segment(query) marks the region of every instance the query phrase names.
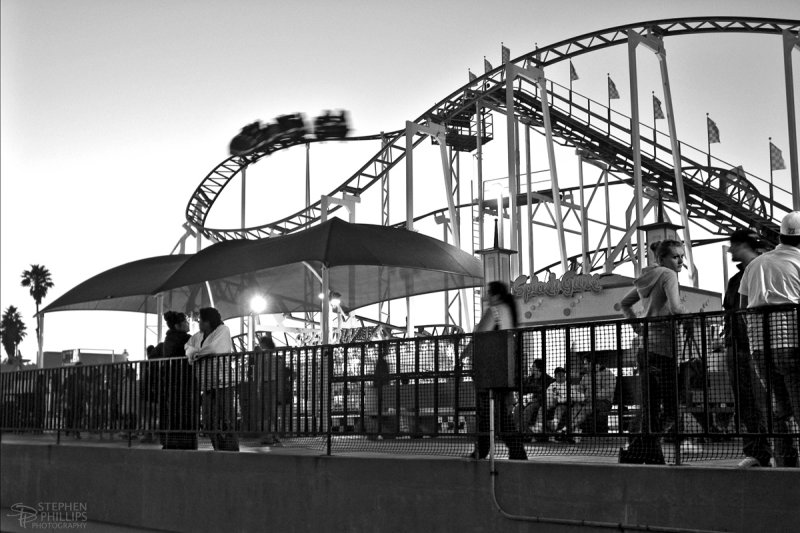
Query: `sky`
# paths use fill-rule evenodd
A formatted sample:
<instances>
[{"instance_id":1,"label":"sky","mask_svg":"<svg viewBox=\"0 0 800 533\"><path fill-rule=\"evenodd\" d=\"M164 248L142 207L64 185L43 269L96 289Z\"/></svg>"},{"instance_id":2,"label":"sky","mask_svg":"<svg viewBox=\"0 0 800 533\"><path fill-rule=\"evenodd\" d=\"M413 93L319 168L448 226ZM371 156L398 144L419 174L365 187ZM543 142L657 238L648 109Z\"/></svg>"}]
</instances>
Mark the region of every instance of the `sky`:
<instances>
[{"instance_id":1,"label":"sky","mask_svg":"<svg viewBox=\"0 0 800 533\"><path fill-rule=\"evenodd\" d=\"M133 260L170 253L181 235L187 201L204 176L227 156L228 142L244 124L297 111L312 117L327 108L347 109L356 136L399 129L467 81L467 69L482 73L484 55L497 66L502 41L514 57L572 36L624 24L684 16L749 16L800 19L800 4L792 0L773 1L571 2L503 1L382 2L154 0L1 0L0 5L0 307L18 306L30 332L20 348L25 358L36 355L34 302L20 283L21 272L34 263L47 266L55 284L43 306L94 274ZM767 136L788 154L780 37L738 34L679 37L666 41L679 138L696 146L705 146L705 113L710 113L720 128L722 143L713 147L714 155L768 177ZM135 314L104 312L61 312L46 316L44 350L91 348L126 350L139 359L144 349L144 317ZM248 176L247 222L254 225L273 221L303 208L304 150L298 147L259 163ZM620 47L575 58L576 90L604 102L608 72L624 94L617 105L622 113L628 105L626 50ZM375 146L329 143L312 151L312 199L317 199L358 169L375 152ZM209 219L211 225L233 227L239 224L238 187L222 194ZM641 59L639 73L642 91L659 89L657 62ZM421 158L417 172L424 191L428 172L434 192L442 189L440 169ZM376 222L378 202L365 199L357 209L357 221ZM418 213L445 205L441 191L421 196ZM545 73L557 82L568 84L568 65L559 63ZM719 268L720 250L700 254L708 269ZM501 156L487 176L504 176L507 169ZM794 53L795 85L800 88L800 54ZM789 188L788 171L775 174L776 184ZM403 208L392 209L394 222L402 220ZM475 164L467 163L463 174L473 177ZM503 130L504 121L496 118L495 129Z\"/></svg>"}]
</instances>

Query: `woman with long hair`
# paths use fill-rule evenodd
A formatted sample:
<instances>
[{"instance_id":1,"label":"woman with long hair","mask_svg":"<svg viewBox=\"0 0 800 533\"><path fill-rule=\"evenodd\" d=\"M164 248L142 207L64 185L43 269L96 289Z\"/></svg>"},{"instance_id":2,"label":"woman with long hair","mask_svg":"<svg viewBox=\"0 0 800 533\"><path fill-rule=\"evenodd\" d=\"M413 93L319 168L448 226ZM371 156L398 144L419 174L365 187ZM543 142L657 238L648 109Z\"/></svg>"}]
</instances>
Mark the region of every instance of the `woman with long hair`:
<instances>
[{"instance_id":1,"label":"woman with long hair","mask_svg":"<svg viewBox=\"0 0 800 533\"><path fill-rule=\"evenodd\" d=\"M658 264L647 266L634 282L634 288L619 302L623 313L628 319L647 318L644 329L640 323L633 323L634 330L643 337L637 356L639 372L642 379L642 394L641 439L633 438L628 449L621 452L620 462L639 462L663 464L664 459L657 435L673 424L678 424L676 385L677 368L676 361L676 334L673 321L669 317L687 312L680 299L678 273L683 269L685 249L682 243L675 240L664 240L650 245ZM633 310L633 306L640 301L643 310L639 318Z\"/></svg>"},{"instance_id":2,"label":"woman with long hair","mask_svg":"<svg viewBox=\"0 0 800 533\"><path fill-rule=\"evenodd\" d=\"M487 332L501 330L510 330L517 327L517 315L516 304L506 284L498 281L488 283L486 292L488 300L488 306L475 329L475 333ZM509 450L509 459L516 460L527 460L527 455L523 443L522 435L514 424L510 410L506 403L509 394L505 392L498 392L496 413L500 424L500 437L506 444ZM489 416L490 412L489 391L484 389L476 391L478 436L476 449L468 456L475 459L482 459L486 457L489 451L490 444L489 431Z\"/></svg>"},{"instance_id":3,"label":"woman with long hair","mask_svg":"<svg viewBox=\"0 0 800 533\"><path fill-rule=\"evenodd\" d=\"M229 354L234 350L229 328L225 326L218 310L214 308L202 308L199 312L200 331L191 337L185 346L186 354L190 362L196 368L202 396L202 416L204 429L211 437L212 445L215 450L239 451L238 438L231 432L234 428L235 415L235 390L228 381L231 375L229 358L211 356Z\"/></svg>"}]
</instances>

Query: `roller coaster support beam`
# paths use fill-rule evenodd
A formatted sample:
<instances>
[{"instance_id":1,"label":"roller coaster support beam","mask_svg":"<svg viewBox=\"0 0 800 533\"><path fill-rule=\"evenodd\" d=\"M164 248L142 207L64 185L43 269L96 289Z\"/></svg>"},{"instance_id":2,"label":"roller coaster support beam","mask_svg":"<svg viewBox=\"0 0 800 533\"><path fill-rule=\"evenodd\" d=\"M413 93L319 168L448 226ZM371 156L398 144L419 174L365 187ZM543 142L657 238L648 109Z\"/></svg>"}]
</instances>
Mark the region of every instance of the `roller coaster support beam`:
<instances>
[{"instance_id":1,"label":"roller coaster support beam","mask_svg":"<svg viewBox=\"0 0 800 533\"><path fill-rule=\"evenodd\" d=\"M506 65L506 100L509 185L511 207L512 213L510 243L511 248L517 246L518 239L515 233L519 229L516 223L518 216L517 198L518 188L517 155L515 146L516 130L514 106L513 81L518 77L539 85L544 123L554 209L554 213L562 270L566 273L568 265L563 223L560 194L556 164L551 120L549 110L549 101L546 80L543 70L537 67L524 68L510 63Z\"/></svg>"},{"instance_id":2,"label":"roller coaster support beam","mask_svg":"<svg viewBox=\"0 0 800 533\"><path fill-rule=\"evenodd\" d=\"M322 293L321 315L322 331L322 344L325 345L329 343L330 339L330 291L328 267L323 265L321 271ZM324 195L321 198L321 221L326 222L330 205L339 205L345 207L348 212L348 221L355 224L355 205L360 202L360 197L343 193L342 198L340 199ZM350 283L351 290L354 290L354 283Z\"/></svg>"},{"instance_id":3,"label":"roller coaster support beam","mask_svg":"<svg viewBox=\"0 0 800 533\"><path fill-rule=\"evenodd\" d=\"M698 272L693 257L687 206L683 182L683 175L674 115L665 50L662 37L649 33L645 37L629 29L628 34L631 88L632 128L631 127L634 153L637 220L638 225L644 224L643 218L640 219L642 195L640 138L639 129L638 91L638 83L636 65L636 46L641 44L653 51L658 58L663 86L673 161L673 168L675 184L684 233L685 250L693 286L698 288ZM645 253L641 232L637 230L638 255L640 260L638 276L642 267Z\"/></svg>"},{"instance_id":4,"label":"roller coaster support beam","mask_svg":"<svg viewBox=\"0 0 800 533\"><path fill-rule=\"evenodd\" d=\"M407 120L406 125L406 221L407 229L413 231L413 150L414 145L413 138L415 134L429 135L437 140L439 146L446 191L449 217L451 221L458 220L453 199L452 176L446 149L446 131L443 125L429 122L425 125L420 125ZM407 314L406 333L409 338L413 336L413 327L411 319L411 313L410 298L407 298ZM460 239L457 232L453 232L455 246L460 248Z\"/></svg>"},{"instance_id":5,"label":"roller coaster support beam","mask_svg":"<svg viewBox=\"0 0 800 533\"><path fill-rule=\"evenodd\" d=\"M246 166L242 168L241 173L242 180L241 185L241 218L242 238L246 238L244 231L247 228L246 223L246 174L247 168Z\"/></svg>"},{"instance_id":6,"label":"roller coaster support beam","mask_svg":"<svg viewBox=\"0 0 800 533\"><path fill-rule=\"evenodd\" d=\"M532 203L532 169L531 156L530 133L530 122L524 119L521 121L525 128L525 149L526 171L526 203L527 215L526 219L528 253L529 271L531 279L535 271L534 264L534 249L533 234L531 222L533 220Z\"/></svg>"},{"instance_id":7,"label":"roller coaster support beam","mask_svg":"<svg viewBox=\"0 0 800 533\"><path fill-rule=\"evenodd\" d=\"M479 100L476 104L477 130L477 150L476 154L477 162L478 213L479 239L478 250L484 249L484 231L483 226L484 204L483 166L483 152L482 139L484 134L483 129L482 107Z\"/></svg>"},{"instance_id":8,"label":"roller coaster support beam","mask_svg":"<svg viewBox=\"0 0 800 533\"><path fill-rule=\"evenodd\" d=\"M589 164L601 170L600 180L603 184L605 204L605 228L598 245L594 252L594 256L589 260L588 271L584 267L584 273L588 275L601 248L601 244L605 238L606 259L604 267L604 272L610 274L613 269L613 263L609 260L612 251L611 238L610 193L608 180L609 166L605 163L594 158L592 154L586 150L577 148L576 153L579 159L579 175L581 183L581 187L583 187L583 164ZM583 199L583 191L581 191L581 205L583 207L587 222L590 221L588 214L588 208ZM585 240L588 242L588 236L584 229ZM582 228L585 226L582 218ZM590 197L589 204L592 201ZM586 247L588 253L588 244Z\"/></svg>"},{"instance_id":9,"label":"roller coaster support beam","mask_svg":"<svg viewBox=\"0 0 800 533\"><path fill-rule=\"evenodd\" d=\"M385 169L381 179L381 225L386 226L390 225L390 202L389 171ZM379 321L383 323L390 323L390 314L391 308L388 299L388 292L389 286L388 279L385 280L381 279L382 287L379 287L379 293L382 296L381 301L378 305L378 313ZM382 158L385 162L384 169L391 163L392 158L392 154L391 150L387 148L388 142L384 132L381 132L381 145L384 150Z\"/></svg>"},{"instance_id":10,"label":"roller coaster support beam","mask_svg":"<svg viewBox=\"0 0 800 533\"><path fill-rule=\"evenodd\" d=\"M638 247L636 260L634 260L635 276L639 276L644 265L645 251L641 245L644 241L643 233L639 231L638 226L644 225L642 171L641 156L640 125L638 95L638 82L636 52L637 45L646 41L645 39L633 30L628 30L628 52L631 108L631 145L634 163L634 194L636 231Z\"/></svg>"},{"instance_id":11,"label":"roller coaster support beam","mask_svg":"<svg viewBox=\"0 0 800 533\"><path fill-rule=\"evenodd\" d=\"M581 261L582 265L581 274L589 274L591 270L588 253L589 241L587 219L587 213L588 209L585 202L583 164L585 160L582 153L579 149L577 152L578 157L579 181L579 203L578 207L580 210L581 244Z\"/></svg>"},{"instance_id":12,"label":"roller coaster support beam","mask_svg":"<svg viewBox=\"0 0 800 533\"><path fill-rule=\"evenodd\" d=\"M792 186L793 210L800 210L800 175L798 158L797 135L797 121L794 97L794 91L792 61L792 51L796 49L800 50L800 33L793 33L787 30L782 31L783 39L783 48L786 92L789 141L790 167Z\"/></svg>"}]
</instances>

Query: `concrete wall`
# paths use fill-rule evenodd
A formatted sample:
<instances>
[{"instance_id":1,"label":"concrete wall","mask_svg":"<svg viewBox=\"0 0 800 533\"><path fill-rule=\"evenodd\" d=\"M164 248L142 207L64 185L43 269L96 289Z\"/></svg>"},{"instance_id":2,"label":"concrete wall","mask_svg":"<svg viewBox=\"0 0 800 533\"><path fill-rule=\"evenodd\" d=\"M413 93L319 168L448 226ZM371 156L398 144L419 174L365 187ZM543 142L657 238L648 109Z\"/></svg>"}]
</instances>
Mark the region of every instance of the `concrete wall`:
<instances>
[{"instance_id":1,"label":"concrete wall","mask_svg":"<svg viewBox=\"0 0 800 533\"><path fill-rule=\"evenodd\" d=\"M315 456L311 455L195 452L3 443L0 447L2 466L0 505L5 510L18 501L32 506L41 501L86 502L90 520L173 531L389 532L438 531L520 532L525 531L604 531L598 528L519 522L502 517L494 507L489 489L489 463L450 458ZM752 470L542 463L498 462L498 499L507 512L514 514L730 531L797 531L800 527L800 473L796 470Z\"/></svg>"}]
</instances>

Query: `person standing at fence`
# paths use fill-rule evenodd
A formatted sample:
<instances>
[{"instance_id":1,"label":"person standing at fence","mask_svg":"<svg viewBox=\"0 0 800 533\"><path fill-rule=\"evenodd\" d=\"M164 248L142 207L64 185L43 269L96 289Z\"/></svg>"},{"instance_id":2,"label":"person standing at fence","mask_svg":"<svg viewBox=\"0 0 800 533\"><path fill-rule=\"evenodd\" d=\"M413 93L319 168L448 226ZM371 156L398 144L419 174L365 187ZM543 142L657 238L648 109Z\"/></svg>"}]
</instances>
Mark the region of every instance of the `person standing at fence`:
<instances>
[{"instance_id":1,"label":"person standing at fence","mask_svg":"<svg viewBox=\"0 0 800 533\"><path fill-rule=\"evenodd\" d=\"M748 309L763 308L758 312L747 315L747 325L750 347L757 372L756 393L759 402L763 402L762 423L774 433L789 433L788 424L793 412L797 421L800 416L800 344L798 334L797 310L771 311L763 307L800 303L800 210L788 214L782 219L779 238L781 243L772 251L753 259L743 271L739 292ZM798 452L791 444L791 439L776 439L774 453L776 466L798 467ZM773 405L775 410L771 414L768 408ZM768 390L772 392L772 398L767 397Z\"/></svg>"},{"instance_id":2,"label":"person standing at fence","mask_svg":"<svg viewBox=\"0 0 800 533\"><path fill-rule=\"evenodd\" d=\"M223 355L232 353L233 346L229 328L223 324L219 311L214 308L203 308L199 310L200 322L200 331L190 338L185 347L187 356L196 369L202 393L202 422L205 430L210 434L213 449L224 451L239 451L238 439L232 431L236 417L234 391L229 382L231 378L230 361ZM214 355L224 357L210 357Z\"/></svg>"},{"instance_id":3,"label":"person standing at fence","mask_svg":"<svg viewBox=\"0 0 800 533\"><path fill-rule=\"evenodd\" d=\"M517 325L516 304L506 285L502 282L494 281L488 284L486 292L489 304L480 321L475 328L475 333L514 329ZM505 393L498 394L496 415L500 423L500 434L509 449L509 459L516 460L527 460L527 455L523 443L522 435L516 428L509 408L506 404L511 394ZM476 448L469 456L475 459L482 459L487 456L490 449L489 426L490 403L488 390L477 390L476 395L476 403L478 427L479 434Z\"/></svg>"},{"instance_id":4,"label":"person standing at fence","mask_svg":"<svg viewBox=\"0 0 800 533\"><path fill-rule=\"evenodd\" d=\"M139 367L140 372L139 379L139 393L140 413L139 428L143 430L144 436L141 442L147 444L155 442L155 438L153 430L157 425L157 421L159 406L159 382L157 368L155 364L147 363ZM160 348L149 344L146 349L146 358L147 362L160 358Z\"/></svg>"},{"instance_id":5,"label":"person standing at fence","mask_svg":"<svg viewBox=\"0 0 800 533\"><path fill-rule=\"evenodd\" d=\"M275 351L276 347L271 332L265 332L258 340L258 345L253 356L255 361L254 370L255 378L260 394L256 396L258 405L252 406L253 412L257 414L259 428L264 434L260 441L262 445L273 446L280 443L275 430L277 425L273 414L277 411L278 386L277 371L275 367L276 359ZM244 415L245 410L243 406L243 418L249 418ZM250 399L243 400L243 404Z\"/></svg>"},{"instance_id":6,"label":"person standing at fence","mask_svg":"<svg viewBox=\"0 0 800 533\"><path fill-rule=\"evenodd\" d=\"M81 430L85 424L86 404L87 399L86 370L81 362L76 362L72 368L65 369L66 375L64 386L65 398L64 415L65 435L69 435L72 431L75 439L81 439Z\"/></svg>"},{"instance_id":7,"label":"person standing at fence","mask_svg":"<svg viewBox=\"0 0 800 533\"><path fill-rule=\"evenodd\" d=\"M163 343L160 346L161 357L169 360L152 363L158 366L160 379L159 426L162 431L160 437L163 449L197 449L197 440L195 418L195 411L197 390L195 377L186 357L185 346L190 339L188 319L184 313L169 311L163 314L168 327Z\"/></svg>"},{"instance_id":8,"label":"person standing at fence","mask_svg":"<svg viewBox=\"0 0 800 533\"><path fill-rule=\"evenodd\" d=\"M735 409L738 414L737 421L737 432L745 431L750 434L764 433L766 429L760 422L759 409L754 392L754 377L744 315L736 312L744 308L739 292L744 269L760 254L765 245L754 230L737 230L731 234L729 251L732 261L737 264L738 271L728 282L723 301L723 307L726 312L724 330L724 336L728 373L735 400ZM745 458L737 465L742 468L762 466L766 467L770 465L771 453L766 437L746 436L742 439Z\"/></svg>"},{"instance_id":9,"label":"person standing at fence","mask_svg":"<svg viewBox=\"0 0 800 533\"><path fill-rule=\"evenodd\" d=\"M676 337L672 321L668 317L687 312L680 299L678 274L683 268L685 251L682 243L673 239L652 243L651 248L658 263L644 268L640 277L635 280L633 289L620 302L623 314L630 319L638 318L632 306L641 301L643 310L641 318L649 319L645 326L634 322L633 327L642 339L637 357L639 372L642 377L642 397L641 437L632 438L627 450L621 450L619 462L640 462L652 464L664 464L664 459L657 435L673 424L678 424L676 385ZM660 408L663 404L663 416Z\"/></svg>"}]
</instances>

